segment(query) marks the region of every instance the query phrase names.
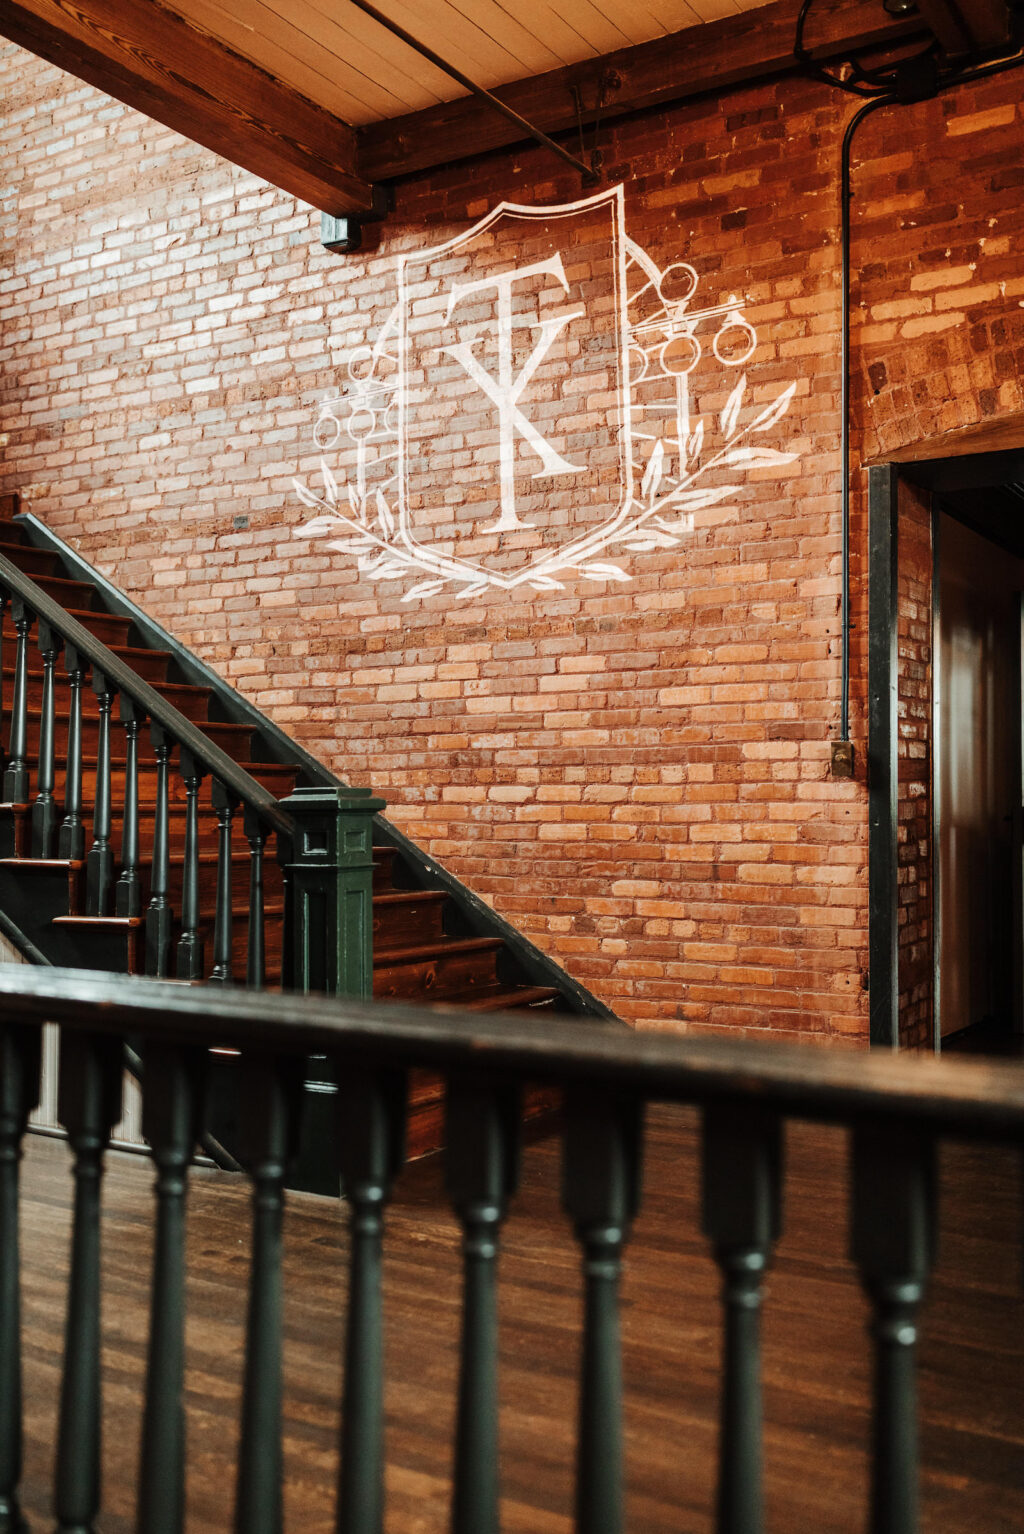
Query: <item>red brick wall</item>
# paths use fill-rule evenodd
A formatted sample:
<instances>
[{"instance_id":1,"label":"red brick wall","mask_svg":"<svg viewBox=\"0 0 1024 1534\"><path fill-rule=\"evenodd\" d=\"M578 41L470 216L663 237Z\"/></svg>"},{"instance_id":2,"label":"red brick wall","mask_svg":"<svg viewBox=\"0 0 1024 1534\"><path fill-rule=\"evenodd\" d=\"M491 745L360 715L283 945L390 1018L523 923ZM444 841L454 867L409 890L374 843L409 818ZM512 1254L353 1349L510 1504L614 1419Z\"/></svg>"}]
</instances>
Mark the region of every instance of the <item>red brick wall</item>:
<instances>
[{"instance_id":1,"label":"red brick wall","mask_svg":"<svg viewBox=\"0 0 1024 1534\"><path fill-rule=\"evenodd\" d=\"M362 580L351 557L292 536L306 516L290 481L315 470L309 426L349 347L372 337L393 300L395 255L452 236L503 198L533 203L575 199L580 187L539 148L490 158L402 184L378 250L343 260L324 253L311 210L21 52L0 53L7 96L3 222L12 268L3 285L3 489L20 489L28 505L347 779L385 792L395 820L624 1015L646 1026L715 1026L863 1039L866 1031L866 786L827 776L839 702L838 147L851 104L820 85L789 80L617 124L605 144L609 179L624 181L628 231L660 264L691 259L708 304L742 293L762 341L748 373L760 402L795 380L796 397L772 444L801 456L785 469L752 472L737 499L700 510L685 547L630 555L629 582L568 581L562 591L401 601L409 582ZM856 176L857 376L862 379L871 448L1018 408L1014 343L1021 329L1012 254L1019 213L1020 110L1013 76L930 105L879 114L863 131ZM853 728L863 764L863 666L856 652ZM941 397L948 387L965 396L952 418ZM855 590L860 639L867 608Z\"/></svg>"},{"instance_id":2,"label":"red brick wall","mask_svg":"<svg viewBox=\"0 0 1024 1534\"><path fill-rule=\"evenodd\" d=\"M933 1043L933 856L932 833L933 797L932 772L932 601L933 559L930 496L905 482L900 488L898 542L898 853L899 1036L901 1047L928 1048Z\"/></svg>"}]
</instances>

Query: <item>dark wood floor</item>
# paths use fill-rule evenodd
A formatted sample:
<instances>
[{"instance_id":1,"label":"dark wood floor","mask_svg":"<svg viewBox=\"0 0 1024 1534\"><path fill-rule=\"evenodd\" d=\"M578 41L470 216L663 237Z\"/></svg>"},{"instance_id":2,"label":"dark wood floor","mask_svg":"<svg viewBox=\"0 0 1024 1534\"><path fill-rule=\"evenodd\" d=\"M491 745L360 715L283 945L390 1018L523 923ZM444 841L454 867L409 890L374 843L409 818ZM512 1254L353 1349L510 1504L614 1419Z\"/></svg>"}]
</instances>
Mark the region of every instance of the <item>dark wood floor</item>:
<instances>
[{"instance_id":1,"label":"dark wood floor","mask_svg":"<svg viewBox=\"0 0 1024 1534\"><path fill-rule=\"evenodd\" d=\"M940 1264L927 1312L922 1360L924 1529L940 1534L1016 1534L1024 1527L1024 1303L1021 1296L1021 1180L1018 1153L950 1146L943 1154L943 1237ZM772 1277L764 1325L768 1528L774 1534L860 1534L865 1524L868 1364L864 1338L865 1309L845 1257L844 1138L838 1133L794 1125L788 1140L787 1230ZM651 1115L645 1210L637 1225L624 1292L630 1528L636 1534L710 1534L718 1332L715 1274L698 1233L694 1117L661 1108ZM524 1186L509 1223L503 1262L502 1361L505 1530L510 1534L568 1534L579 1305L576 1256L557 1207L557 1146L547 1139L525 1151ZM440 1195L438 1164L425 1162L408 1170L390 1219L386 1283L389 1530L397 1534L439 1534L446 1526L458 1311L457 1235ZM189 1528L207 1534L229 1530L247 1266L247 1201L243 1186L223 1173L199 1172L192 1200L188 1403L191 1465ZM345 1236L341 1212L330 1201L297 1194L287 1229L286 1521L295 1534L329 1534L337 1432ZM105 1188L105 1534L130 1534L146 1313L150 1172L141 1158L113 1155ZM69 1181L65 1146L36 1137L26 1158L24 1218L27 1406L26 1501L36 1519L48 1510L67 1247Z\"/></svg>"}]
</instances>

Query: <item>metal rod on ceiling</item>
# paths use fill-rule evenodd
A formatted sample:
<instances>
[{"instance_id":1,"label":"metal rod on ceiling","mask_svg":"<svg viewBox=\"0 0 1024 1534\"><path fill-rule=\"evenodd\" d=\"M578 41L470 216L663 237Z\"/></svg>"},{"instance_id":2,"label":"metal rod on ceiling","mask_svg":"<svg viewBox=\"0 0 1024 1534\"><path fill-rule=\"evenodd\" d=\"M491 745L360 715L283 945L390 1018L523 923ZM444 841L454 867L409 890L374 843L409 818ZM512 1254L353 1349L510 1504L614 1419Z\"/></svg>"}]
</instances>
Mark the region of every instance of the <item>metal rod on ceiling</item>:
<instances>
[{"instance_id":1,"label":"metal rod on ceiling","mask_svg":"<svg viewBox=\"0 0 1024 1534\"><path fill-rule=\"evenodd\" d=\"M545 146L575 170L587 181L595 179L595 172L591 168L522 116L493 93L477 83L383 13L367 0L350 0L351 4L370 17L473 94L486 102L496 111L520 128L524 135Z\"/></svg>"}]
</instances>

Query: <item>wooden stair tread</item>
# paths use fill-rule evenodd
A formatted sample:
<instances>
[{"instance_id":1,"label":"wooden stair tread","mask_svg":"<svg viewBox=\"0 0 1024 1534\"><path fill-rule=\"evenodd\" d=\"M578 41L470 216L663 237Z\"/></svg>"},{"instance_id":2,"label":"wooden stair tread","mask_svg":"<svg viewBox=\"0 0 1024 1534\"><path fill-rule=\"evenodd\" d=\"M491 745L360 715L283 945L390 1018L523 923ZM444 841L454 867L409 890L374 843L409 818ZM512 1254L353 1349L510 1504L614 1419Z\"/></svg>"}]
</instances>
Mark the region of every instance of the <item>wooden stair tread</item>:
<instances>
[{"instance_id":1,"label":"wooden stair tread","mask_svg":"<svg viewBox=\"0 0 1024 1534\"><path fill-rule=\"evenodd\" d=\"M145 922L144 916L94 916L74 914L53 917L53 925L97 926L108 929L112 928L133 929L143 926Z\"/></svg>"},{"instance_id":2,"label":"wooden stair tread","mask_svg":"<svg viewBox=\"0 0 1024 1534\"><path fill-rule=\"evenodd\" d=\"M375 893L373 897L373 904L390 907L420 903L441 903L449 898L446 891L440 890L421 890L411 891L387 891Z\"/></svg>"},{"instance_id":3,"label":"wooden stair tread","mask_svg":"<svg viewBox=\"0 0 1024 1534\"><path fill-rule=\"evenodd\" d=\"M472 1011L515 1010L558 999L559 993L555 987L516 985L498 987L491 991L483 991L458 993L446 998L443 1005L461 1007Z\"/></svg>"},{"instance_id":4,"label":"wooden stair tread","mask_svg":"<svg viewBox=\"0 0 1024 1534\"><path fill-rule=\"evenodd\" d=\"M40 869L57 868L72 871L79 870L85 866L84 861L78 860L55 858L24 858L13 857L9 858L0 858L0 867L18 867L22 869Z\"/></svg>"},{"instance_id":5,"label":"wooden stair tread","mask_svg":"<svg viewBox=\"0 0 1024 1534\"><path fill-rule=\"evenodd\" d=\"M483 952L489 949L495 950L502 947L502 938L496 937L450 938L446 937L425 944L377 950L374 954L374 967L421 960L463 953Z\"/></svg>"}]
</instances>

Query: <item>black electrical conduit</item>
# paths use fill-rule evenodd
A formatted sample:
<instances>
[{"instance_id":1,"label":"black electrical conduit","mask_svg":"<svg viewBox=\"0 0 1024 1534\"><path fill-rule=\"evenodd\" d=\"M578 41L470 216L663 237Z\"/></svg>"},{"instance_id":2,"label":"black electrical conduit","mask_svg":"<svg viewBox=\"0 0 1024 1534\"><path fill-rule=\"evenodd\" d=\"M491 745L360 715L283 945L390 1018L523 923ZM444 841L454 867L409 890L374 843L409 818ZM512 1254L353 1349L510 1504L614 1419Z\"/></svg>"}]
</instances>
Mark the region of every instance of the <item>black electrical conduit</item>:
<instances>
[{"instance_id":1,"label":"black electrical conduit","mask_svg":"<svg viewBox=\"0 0 1024 1534\"><path fill-rule=\"evenodd\" d=\"M851 398L850 360L851 262L851 156L854 137L861 124L876 110L894 104L914 104L918 100L932 99L941 92L1007 71L1024 63L1024 49L1009 57L934 79L934 88L909 100L896 90L871 96L851 118L844 132L841 157L841 244L842 250L841 395L842 541L842 595L841 600L842 662L840 740L849 742L851 621L850 584L850 487L851 465L850 430Z\"/></svg>"}]
</instances>

